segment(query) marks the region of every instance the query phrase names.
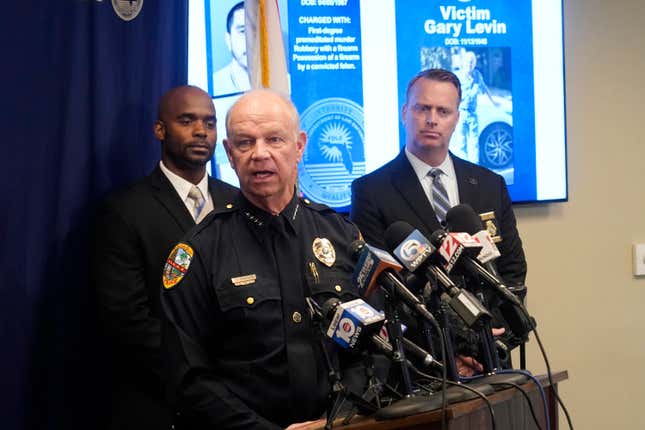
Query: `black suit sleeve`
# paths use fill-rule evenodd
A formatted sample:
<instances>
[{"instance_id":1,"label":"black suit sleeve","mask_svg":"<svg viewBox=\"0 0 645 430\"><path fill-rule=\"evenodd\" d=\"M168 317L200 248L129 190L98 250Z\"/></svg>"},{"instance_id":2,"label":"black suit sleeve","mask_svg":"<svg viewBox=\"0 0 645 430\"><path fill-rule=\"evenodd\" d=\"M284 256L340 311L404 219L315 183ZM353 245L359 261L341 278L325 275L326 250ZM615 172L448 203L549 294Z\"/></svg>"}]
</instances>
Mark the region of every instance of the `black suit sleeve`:
<instances>
[{"instance_id":1,"label":"black suit sleeve","mask_svg":"<svg viewBox=\"0 0 645 430\"><path fill-rule=\"evenodd\" d=\"M357 225L365 241L371 245L382 249L386 249L386 245L384 239L384 234L387 227L384 218L375 202L377 202L377 196L372 196L369 190L375 188L370 186L359 180L355 180L352 184L352 203L350 215L350 219Z\"/></svg>"},{"instance_id":2,"label":"black suit sleeve","mask_svg":"<svg viewBox=\"0 0 645 430\"><path fill-rule=\"evenodd\" d=\"M515 216L513 212L511 201L508 191L503 179L500 179L501 197L501 213L495 215L499 218L499 224L501 231L502 240L498 245L501 255L497 261L497 267L500 274L505 281L511 286L520 285L524 285L527 271L527 266L521 240L517 229Z\"/></svg>"},{"instance_id":3,"label":"black suit sleeve","mask_svg":"<svg viewBox=\"0 0 645 430\"><path fill-rule=\"evenodd\" d=\"M144 253L138 236L134 228L126 220L116 207L108 204L101 211L97 220L93 261L93 279L96 288L100 316L106 331L109 336L138 368L149 369L160 381L163 375L160 354L161 325L160 320L151 314L149 293L146 286Z\"/></svg>"}]
</instances>

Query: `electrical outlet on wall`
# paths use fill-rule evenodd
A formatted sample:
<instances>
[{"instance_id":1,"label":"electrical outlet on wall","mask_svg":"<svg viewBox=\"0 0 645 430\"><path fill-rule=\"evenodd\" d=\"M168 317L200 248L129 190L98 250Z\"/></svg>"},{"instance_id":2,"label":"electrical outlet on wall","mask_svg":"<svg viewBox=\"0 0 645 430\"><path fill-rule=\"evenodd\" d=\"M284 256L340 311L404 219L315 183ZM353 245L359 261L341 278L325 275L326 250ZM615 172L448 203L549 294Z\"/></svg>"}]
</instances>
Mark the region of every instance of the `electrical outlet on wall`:
<instances>
[{"instance_id":1,"label":"electrical outlet on wall","mask_svg":"<svg viewBox=\"0 0 645 430\"><path fill-rule=\"evenodd\" d=\"M633 244L633 272L635 276L645 276L645 243L639 244Z\"/></svg>"}]
</instances>

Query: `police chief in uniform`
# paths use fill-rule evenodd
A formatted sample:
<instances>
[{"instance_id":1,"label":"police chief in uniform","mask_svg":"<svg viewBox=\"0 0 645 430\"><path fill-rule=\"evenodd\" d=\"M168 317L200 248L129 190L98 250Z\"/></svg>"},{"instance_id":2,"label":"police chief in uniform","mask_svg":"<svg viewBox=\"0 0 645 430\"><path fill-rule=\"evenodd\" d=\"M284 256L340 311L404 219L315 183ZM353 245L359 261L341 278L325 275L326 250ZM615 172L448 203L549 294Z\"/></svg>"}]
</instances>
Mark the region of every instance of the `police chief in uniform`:
<instances>
[{"instance_id":1,"label":"police chief in uniform","mask_svg":"<svg viewBox=\"0 0 645 430\"><path fill-rule=\"evenodd\" d=\"M299 128L298 112L288 98L269 90L253 90L240 98L231 108L226 118L227 138L224 142L229 161L239 177L241 195L222 210L216 210L182 240L169 255L163 274L162 300L165 316L163 350L167 359L173 393L190 428L235 429L274 429L301 426L304 421L317 419L324 413L330 390L327 365L321 350L331 346L314 327L306 303L307 296L322 304L333 296L343 301L358 297L351 281L354 264L349 253L349 245L361 235L355 226L331 209L299 197L295 191L298 164L304 151L307 136Z\"/></svg>"}]
</instances>

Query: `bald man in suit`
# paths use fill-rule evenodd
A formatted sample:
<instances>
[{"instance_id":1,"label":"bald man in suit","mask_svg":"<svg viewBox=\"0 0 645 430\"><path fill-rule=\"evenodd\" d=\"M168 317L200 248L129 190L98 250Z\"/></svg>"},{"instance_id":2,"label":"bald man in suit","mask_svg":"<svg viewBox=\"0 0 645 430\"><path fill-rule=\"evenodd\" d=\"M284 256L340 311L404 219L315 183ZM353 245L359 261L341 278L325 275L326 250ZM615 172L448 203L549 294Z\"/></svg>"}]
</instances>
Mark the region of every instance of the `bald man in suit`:
<instances>
[{"instance_id":1,"label":"bald man in suit","mask_svg":"<svg viewBox=\"0 0 645 430\"><path fill-rule=\"evenodd\" d=\"M154 130L155 137L161 142L161 161L149 176L108 198L97 219L93 272L101 319L113 353L114 372L110 429L168 429L172 427L174 412L167 399L160 355L160 288L164 263L172 248L180 238L200 221L214 208L221 207L234 200L238 192L236 188L206 175L206 165L214 152L216 137L216 120L214 107L210 96L197 87L182 86L170 90L162 97Z\"/></svg>"}]
</instances>

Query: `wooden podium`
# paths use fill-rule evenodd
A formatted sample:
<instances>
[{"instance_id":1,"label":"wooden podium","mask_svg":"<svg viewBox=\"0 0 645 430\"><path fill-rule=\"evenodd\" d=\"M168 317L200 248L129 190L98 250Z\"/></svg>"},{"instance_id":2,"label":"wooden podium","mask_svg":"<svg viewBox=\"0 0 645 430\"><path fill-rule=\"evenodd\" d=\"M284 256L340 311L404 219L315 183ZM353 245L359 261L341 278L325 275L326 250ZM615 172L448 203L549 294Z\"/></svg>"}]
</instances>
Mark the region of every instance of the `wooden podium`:
<instances>
[{"instance_id":1,"label":"wooden podium","mask_svg":"<svg viewBox=\"0 0 645 430\"><path fill-rule=\"evenodd\" d=\"M497 430L530 430L537 429L532 417L525 397L516 388L510 387L487 396L493 407ZM436 410L403 418L399 418L385 421L377 421L373 418L357 416L347 425L342 424L343 418L336 419L333 429L341 430L441 430L441 410ZM480 397L472 400L448 405L446 411L447 430L469 430L473 429L482 430L492 429L491 416L486 404ZM560 371L552 374L553 386L551 386L546 375L541 375L536 377L544 388L551 429L558 430L558 414L557 401L553 394L557 389L557 384L567 379L568 375L567 371ZM544 414L544 405L536 385L531 381L522 386L531 400L532 405L541 427L546 429L546 422ZM323 425L315 428L322 429Z\"/></svg>"}]
</instances>

